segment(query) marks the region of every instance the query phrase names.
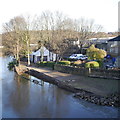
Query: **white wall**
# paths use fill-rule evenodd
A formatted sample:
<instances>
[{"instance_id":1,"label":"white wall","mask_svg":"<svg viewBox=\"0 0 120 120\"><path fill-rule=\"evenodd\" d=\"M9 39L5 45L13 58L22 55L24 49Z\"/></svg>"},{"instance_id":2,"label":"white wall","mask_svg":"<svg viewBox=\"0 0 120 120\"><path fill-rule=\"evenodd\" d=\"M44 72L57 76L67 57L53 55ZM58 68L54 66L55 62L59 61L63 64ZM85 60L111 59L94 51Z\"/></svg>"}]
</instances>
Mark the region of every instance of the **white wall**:
<instances>
[{"instance_id":1,"label":"white wall","mask_svg":"<svg viewBox=\"0 0 120 120\"><path fill-rule=\"evenodd\" d=\"M44 51L44 56L47 56L47 61L51 61L52 59L52 53L53 55L53 61L57 60L56 59L56 54L55 54L51 52L50 53L50 57L49 54L49 50L44 47L43 49ZM37 56L41 56L41 52L40 54L41 49L40 49L37 51L32 53L30 57L30 59L33 63L33 55L35 55L35 60L34 60L36 64L37 60Z\"/></svg>"}]
</instances>

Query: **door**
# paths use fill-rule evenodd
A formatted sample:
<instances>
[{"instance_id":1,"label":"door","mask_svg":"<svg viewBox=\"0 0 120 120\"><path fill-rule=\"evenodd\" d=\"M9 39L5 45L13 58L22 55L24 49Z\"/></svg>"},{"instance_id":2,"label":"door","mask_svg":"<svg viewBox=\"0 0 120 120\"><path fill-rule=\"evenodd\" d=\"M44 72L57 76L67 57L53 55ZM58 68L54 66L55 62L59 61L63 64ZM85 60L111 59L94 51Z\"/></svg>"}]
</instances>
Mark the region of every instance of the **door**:
<instances>
[{"instance_id":1,"label":"door","mask_svg":"<svg viewBox=\"0 0 120 120\"><path fill-rule=\"evenodd\" d=\"M33 64L35 61L35 55L33 55Z\"/></svg>"}]
</instances>

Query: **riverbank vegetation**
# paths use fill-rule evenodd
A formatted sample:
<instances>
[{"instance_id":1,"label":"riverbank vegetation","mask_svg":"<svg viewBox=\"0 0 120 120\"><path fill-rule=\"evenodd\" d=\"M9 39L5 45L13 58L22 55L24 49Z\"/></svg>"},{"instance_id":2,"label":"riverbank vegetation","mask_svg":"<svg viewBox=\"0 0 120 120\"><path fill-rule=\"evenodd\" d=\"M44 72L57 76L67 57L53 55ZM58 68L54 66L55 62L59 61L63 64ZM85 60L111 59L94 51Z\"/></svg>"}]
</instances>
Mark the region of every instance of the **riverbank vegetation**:
<instances>
[{"instance_id":1,"label":"riverbank vegetation","mask_svg":"<svg viewBox=\"0 0 120 120\"><path fill-rule=\"evenodd\" d=\"M10 70L14 70L12 69L16 66L18 66L18 61L12 61L8 63L8 69Z\"/></svg>"}]
</instances>

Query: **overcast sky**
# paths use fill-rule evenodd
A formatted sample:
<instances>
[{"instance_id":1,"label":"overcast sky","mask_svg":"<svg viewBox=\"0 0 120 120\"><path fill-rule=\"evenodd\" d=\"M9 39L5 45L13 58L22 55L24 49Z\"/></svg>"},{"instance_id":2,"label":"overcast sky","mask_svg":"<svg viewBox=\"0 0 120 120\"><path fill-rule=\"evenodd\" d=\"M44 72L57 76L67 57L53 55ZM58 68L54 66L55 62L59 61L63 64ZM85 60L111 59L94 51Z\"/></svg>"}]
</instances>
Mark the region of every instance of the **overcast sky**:
<instances>
[{"instance_id":1,"label":"overcast sky","mask_svg":"<svg viewBox=\"0 0 120 120\"><path fill-rule=\"evenodd\" d=\"M10 22L8 21L15 16L17 16L23 14L29 14L33 15L36 14L38 15L42 13L40 12L47 10L54 11L58 11L62 12L72 18L77 18L84 17L90 19L94 19L96 24L99 24L103 26L105 32L109 32L111 31L113 32L118 30L118 3L120 0L1 0L0 5L1 3L0 10L0 26L2 26L2 23L6 22Z\"/></svg>"}]
</instances>

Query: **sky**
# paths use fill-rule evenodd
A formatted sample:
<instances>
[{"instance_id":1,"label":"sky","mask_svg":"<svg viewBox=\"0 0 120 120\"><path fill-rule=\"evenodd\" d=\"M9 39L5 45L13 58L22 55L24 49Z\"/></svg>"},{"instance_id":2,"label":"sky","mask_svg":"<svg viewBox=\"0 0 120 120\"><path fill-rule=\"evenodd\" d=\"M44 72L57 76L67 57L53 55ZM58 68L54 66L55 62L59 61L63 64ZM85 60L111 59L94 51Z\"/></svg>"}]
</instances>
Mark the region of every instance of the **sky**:
<instances>
[{"instance_id":1,"label":"sky","mask_svg":"<svg viewBox=\"0 0 120 120\"><path fill-rule=\"evenodd\" d=\"M9 20L15 17L15 16L28 14L31 15L36 15L34 14L40 15L42 11L44 11L48 10L52 12L54 11L58 11L62 12L66 15L71 18L76 19L83 17L87 18L88 19L94 19L95 23L98 24L102 25L104 29L102 30L105 32L114 32L118 30L118 3L120 0L1 0L0 5L0 33L2 30L2 24L6 22L9 22Z\"/></svg>"}]
</instances>

